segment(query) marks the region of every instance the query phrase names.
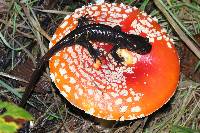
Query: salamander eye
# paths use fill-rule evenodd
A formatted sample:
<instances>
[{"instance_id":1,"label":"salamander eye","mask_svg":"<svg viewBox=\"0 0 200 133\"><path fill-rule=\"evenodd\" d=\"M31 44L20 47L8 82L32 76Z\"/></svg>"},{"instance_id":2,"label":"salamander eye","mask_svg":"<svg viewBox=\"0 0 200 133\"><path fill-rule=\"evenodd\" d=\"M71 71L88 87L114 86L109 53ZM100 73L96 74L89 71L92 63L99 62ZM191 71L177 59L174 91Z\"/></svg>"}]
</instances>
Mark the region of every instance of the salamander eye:
<instances>
[{"instance_id":1,"label":"salamander eye","mask_svg":"<svg viewBox=\"0 0 200 133\"><path fill-rule=\"evenodd\" d=\"M136 50L136 53L143 55L149 53L151 51L152 47L152 45L150 44L149 44L145 45L145 46L140 48Z\"/></svg>"},{"instance_id":2,"label":"salamander eye","mask_svg":"<svg viewBox=\"0 0 200 133\"><path fill-rule=\"evenodd\" d=\"M149 38L145 38L145 42L148 43L149 43Z\"/></svg>"}]
</instances>

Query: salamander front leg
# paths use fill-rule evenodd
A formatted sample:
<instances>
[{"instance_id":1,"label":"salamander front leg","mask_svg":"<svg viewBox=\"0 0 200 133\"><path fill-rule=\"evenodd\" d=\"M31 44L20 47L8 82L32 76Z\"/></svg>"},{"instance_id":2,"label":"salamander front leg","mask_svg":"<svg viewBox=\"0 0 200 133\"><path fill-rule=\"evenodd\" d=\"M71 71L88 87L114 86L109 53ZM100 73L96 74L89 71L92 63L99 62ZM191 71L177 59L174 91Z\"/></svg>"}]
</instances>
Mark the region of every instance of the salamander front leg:
<instances>
[{"instance_id":1,"label":"salamander front leg","mask_svg":"<svg viewBox=\"0 0 200 133\"><path fill-rule=\"evenodd\" d=\"M78 19L78 23L77 28L84 26L90 24L88 23L92 21L92 20L89 16L88 18L88 14L79 18Z\"/></svg>"}]
</instances>

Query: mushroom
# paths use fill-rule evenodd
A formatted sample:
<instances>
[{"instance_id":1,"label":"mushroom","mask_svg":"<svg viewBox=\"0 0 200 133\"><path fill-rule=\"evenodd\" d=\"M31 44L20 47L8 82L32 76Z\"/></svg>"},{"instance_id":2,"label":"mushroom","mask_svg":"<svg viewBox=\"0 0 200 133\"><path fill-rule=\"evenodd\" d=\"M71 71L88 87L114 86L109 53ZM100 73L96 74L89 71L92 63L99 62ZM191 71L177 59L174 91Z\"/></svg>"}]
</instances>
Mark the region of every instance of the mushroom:
<instances>
[{"instance_id":1,"label":"mushroom","mask_svg":"<svg viewBox=\"0 0 200 133\"><path fill-rule=\"evenodd\" d=\"M120 49L117 51L119 55L125 58L124 65L118 65L108 52L112 47L112 45L101 42L92 42L94 47L103 51L102 63L97 62L95 63L86 49L78 45L67 47L56 54L51 58L49 62L51 78L60 92L70 103L89 114L99 118L102 118L108 120L117 120L122 121L135 119L147 116L162 107L171 98L175 91L179 80L179 59L171 38L170 39L165 30L159 26L156 18L153 18L135 7L131 7L126 5L113 3L112 4L104 3L85 6L76 10L72 15L67 15L62 23L58 28L55 33L50 44L50 48L63 37L71 31L76 28L78 18L87 14L92 19L93 23L100 23L112 26L119 25L123 31L132 34L136 34L148 38L153 47L149 54L143 55L128 51L125 49Z\"/></svg>"}]
</instances>

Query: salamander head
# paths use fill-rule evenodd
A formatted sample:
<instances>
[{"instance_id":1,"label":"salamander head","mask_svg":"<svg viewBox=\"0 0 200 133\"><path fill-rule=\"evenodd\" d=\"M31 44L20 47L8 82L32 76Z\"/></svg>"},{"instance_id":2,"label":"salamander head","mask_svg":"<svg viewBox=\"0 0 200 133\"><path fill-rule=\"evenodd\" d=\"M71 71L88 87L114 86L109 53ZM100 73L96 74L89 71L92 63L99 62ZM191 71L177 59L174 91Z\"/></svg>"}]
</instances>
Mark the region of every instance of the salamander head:
<instances>
[{"instance_id":1,"label":"salamander head","mask_svg":"<svg viewBox=\"0 0 200 133\"><path fill-rule=\"evenodd\" d=\"M132 34L130 34L129 37L130 37L129 39L130 43L128 47L131 51L135 52L142 55L146 54L150 52L152 48L152 46L149 42L149 39L148 38L144 38L144 37Z\"/></svg>"}]
</instances>

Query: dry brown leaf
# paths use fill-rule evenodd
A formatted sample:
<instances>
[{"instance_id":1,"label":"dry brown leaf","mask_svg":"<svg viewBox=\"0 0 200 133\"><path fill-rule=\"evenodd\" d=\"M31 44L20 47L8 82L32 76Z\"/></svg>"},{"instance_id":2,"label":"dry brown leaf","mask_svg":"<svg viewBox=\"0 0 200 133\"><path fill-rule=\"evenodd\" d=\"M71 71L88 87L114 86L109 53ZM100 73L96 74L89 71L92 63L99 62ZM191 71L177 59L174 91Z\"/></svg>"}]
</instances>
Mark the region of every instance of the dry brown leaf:
<instances>
[{"instance_id":1,"label":"dry brown leaf","mask_svg":"<svg viewBox=\"0 0 200 133\"><path fill-rule=\"evenodd\" d=\"M8 7L7 3L3 0L1 0L0 3L0 13L3 13L8 11Z\"/></svg>"},{"instance_id":2,"label":"dry brown leaf","mask_svg":"<svg viewBox=\"0 0 200 133\"><path fill-rule=\"evenodd\" d=\"M29 60L25 61L24 63L22 63L14 68L14 70L11 70L9 73L22 79L24 79L28 81L29 81L31 76L33 72L34 66L31 60ZM51 86L51 82L48 79L43 76L42 76L38 83L37 82L35 90L37 93L41 93L43 94L48 91ZM18 83L22 86L26 86L29 84L22 82L20 82Z\"/></svg>"},{"instance_id":3,"label":"dry brown leaf","mask_svg":"<svg viewBox=\"0 0 200 133\"><path fill-rule=\"evenodd\" d=\"M197 64L199 61L199 59L184 45L180 45L182 46L181 49L182 52L181 57L181 66L183 74L187 77L191 79L196 82L200 82L200 70L199 68L196 72L195 69L195 68ZM199 43L200 45L200 34L196 34L194 37Z\"/></svg>"}]
</instances>

